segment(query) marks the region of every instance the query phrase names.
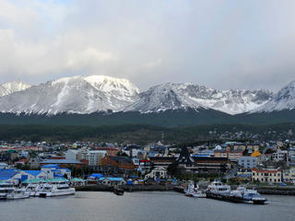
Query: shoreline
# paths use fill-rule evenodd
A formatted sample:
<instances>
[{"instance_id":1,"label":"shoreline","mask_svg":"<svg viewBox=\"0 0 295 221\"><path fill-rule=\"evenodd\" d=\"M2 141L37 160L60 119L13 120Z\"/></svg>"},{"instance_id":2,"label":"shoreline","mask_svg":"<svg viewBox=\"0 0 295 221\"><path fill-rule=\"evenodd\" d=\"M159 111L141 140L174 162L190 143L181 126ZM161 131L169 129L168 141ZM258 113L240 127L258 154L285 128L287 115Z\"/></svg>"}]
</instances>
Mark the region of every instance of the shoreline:
<instances>
[{"instance_id":1,"label":"shoreline","mask_svg":"<svg viewBox=\"0 0 295 221\"><path fill-rule=\"evenodd\" d=\"M148 191L174 191L175 186L167 184L168 185L122 185L118 187L122 188L124 191L129 192ZM76 190L77 192L82 191L113 191L114 188L112 186L100 185L90 185L86 186L76 187Z\"/></svg>"},{"instance_id":2,"label":"shoreline","mask_svg":"<svg viewBox=\"0 0 295 221\"><path fill-rule=\"evenodd\" d=\"M147 191L145 192L154 191L173 191L181 193L184 193L184 189L182 187L169 184L163 185L158 185L155 184L151 185L121 185L120 188L127 192L134 192ZM254 188L261 194L270 195L282 195L295 196L295 187L258 187L260 186ZM81 191L86 192L92 191L95 192L101 192L99 191L106 192L110 192L114 191L112 186L100 185L86 185L88 186L84 186L76 187L76 191L79 192Z\"/></svg>"}]
</instances>

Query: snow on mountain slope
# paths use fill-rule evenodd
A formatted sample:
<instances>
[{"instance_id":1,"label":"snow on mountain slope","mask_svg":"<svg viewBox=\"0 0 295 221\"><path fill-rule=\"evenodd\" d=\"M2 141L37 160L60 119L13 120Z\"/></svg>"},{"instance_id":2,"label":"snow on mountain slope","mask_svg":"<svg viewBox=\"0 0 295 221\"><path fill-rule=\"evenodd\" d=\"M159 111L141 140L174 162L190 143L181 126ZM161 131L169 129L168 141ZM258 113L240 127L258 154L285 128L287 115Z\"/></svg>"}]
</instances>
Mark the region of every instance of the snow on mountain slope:
<instances>
[{"instance_id":1,"label":"snow on mountain slope","mask_svg":"<svg viewBox=\"0 0 295 221\"><path fill-rule=\"evenodd\" d=\"M190 83L168 83L155 86L139 94L139 89L128 80L109 77L101 75L92 75L90 76L78 76L62 78L32 87L20 84L18 87L11 83L4 86L0 85L0 94L8 95L0 97L0 112L50 114L65 113L78 113L85 114L94 112L107 111L111 110L115 112L120 111L138 111L144 113L191 108L197 111L200 109L211 109L231 114L237 114L246 112L250 112L254 110L269 111L294 108L295 81L291 83L274 96L272 92L265 90L218 90Z\"/></svg>"},{"instance_id":2,"label":"snow on mountain slope","mask_svg":"<svg viewBox=\"0 0 295 221\"><path fill-rule=\"evenodd\" d=\"M11 94L15 92L26 90L26 89L31 87L31 85L18 81L14 81L10 82L4 83L0 85L0 97L5 96Z\"/></svg>"},{"instance_id":3,"label":"snow on mountain slope","mask_svg":"<svg viewBox=\"0 0 295 221\"><path fill-rule=\"evenodd\" d=\"M127 80L101 76L90 76L86 77L82 76L76 76L74 77L62 78L57 80L34 86L22 92L16 93L0 98L0 111L5 112L22 113L20 112L43 114L54 114L66 112L69 113L89 113L108 110L117 111L130 104L138 97L138 89L131 83Z\"/></svg>"},{"instance_id":4,"label":"snow on mountain slope","mask_svg":"<svg viewBox=\"0 0 295 221\"><path fill-rule=\"evenodd\" d=\"M140 94L140 98L136 102L125 109L125 111L137 111L145 113L179 109L191 108L195 109L202 108L206 108L188 96L184 96L181 91L181 84L168 83L159 85L152 87L148 90Z\"/></svg>"},{"instance_id":5,"label":"snow on mountain slope","mask_svg":"<svg viewBox=\"0 0 295 221\"><path fill-rule=\"evenodd\" d=\"M264 104L272 97L272 93L270 91L260 90L256 90L252 91L248 90L218 90L189 83L182 84L178 83L168 83L152 87L147 91L140 94L140 99L125 109L125 111L129 111L152 112L173 109L179 109L192 108L196 109L201 108L212 109L224 112L230 114L236 114L245 112Z\"/></svg>"},{"instance_id":6,"label":"snow on mountain slope","mask_svg":"<svg viewBox=\"0 0 295 221\"><path fill-rule=\"evenodd\" d=\"M257 108L252 110L251 113L260 112L269 112L287 110L295 110L295 81L293 81L291 82L280 90L280 91L276 93L270 101L263 105Z\"/></svg>"}]
</instances>

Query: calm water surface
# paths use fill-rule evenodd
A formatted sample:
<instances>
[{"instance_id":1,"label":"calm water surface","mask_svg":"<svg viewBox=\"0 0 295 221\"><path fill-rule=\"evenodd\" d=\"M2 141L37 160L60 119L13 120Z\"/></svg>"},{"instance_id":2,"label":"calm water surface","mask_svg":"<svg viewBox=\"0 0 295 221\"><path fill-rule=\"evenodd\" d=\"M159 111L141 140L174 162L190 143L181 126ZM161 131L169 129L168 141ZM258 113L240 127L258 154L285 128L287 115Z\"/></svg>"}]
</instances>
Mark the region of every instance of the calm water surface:
<instances>
[{"instance_id":1,"label":"calm water surface","mask_svg":"<svg viewBox=\"0 0 295 221\"><path fill-rule=\"evenodd\" d=\"M295 221L295 197L283 196L267 196L270 202L268 205L258 205L236 204L208 199L200 199L188 198L180 194L172 192L145 192L125 193L124 196L117 196L111 193L105 192L78 192L75 196L43 199L44 198L36 198L14 201L6 201L0 202L0 221L32 221L36 220L45 221L95 221L99 220L106 221L149 221L158 220L181 221L213 221L217 220L220 221L224 220L231 221L245 220L250 221Z\"/></svg>"}]
</instances>

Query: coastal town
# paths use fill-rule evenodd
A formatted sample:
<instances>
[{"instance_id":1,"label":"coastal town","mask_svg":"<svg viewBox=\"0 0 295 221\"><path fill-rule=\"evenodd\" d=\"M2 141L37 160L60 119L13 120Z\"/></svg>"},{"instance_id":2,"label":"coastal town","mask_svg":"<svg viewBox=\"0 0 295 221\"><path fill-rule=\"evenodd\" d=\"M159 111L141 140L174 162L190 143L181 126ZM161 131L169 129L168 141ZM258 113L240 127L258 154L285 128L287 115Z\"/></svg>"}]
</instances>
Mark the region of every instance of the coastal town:
<instances>
[{"instance_id":1,"label":"coastal town","mask_svg":"<svg viewBox=\"0 0 295 221\"><path fill-rule=\"evenodd\" d=\"M221 143L206 143L193 146L164 144L160 141L143 146L134 144L125 145L114 143L95 143L89 142L57 143L19 141L9 142L1 141L0 150L0 198L10 185L10 188L17 187L24 192L19 198L27 198L24 196L52 196L43 192L51 185L50 194L54 195L53 187L57 187L56 194L67 195L73 194L77 191L112 191L118 195L123 195L124 191L157 191L174 190L185 193L189 196L196 196L203 197L212 183L219 181L221 186L248 187L263 194L272 194L295 195L295 141L286 140L284 141L250 142L243 142L229 141ZM35 190L25 195L29 188ZM40 188L40 184L43 189L38 192L35 188Z\"/></svg>"}]
</instances>

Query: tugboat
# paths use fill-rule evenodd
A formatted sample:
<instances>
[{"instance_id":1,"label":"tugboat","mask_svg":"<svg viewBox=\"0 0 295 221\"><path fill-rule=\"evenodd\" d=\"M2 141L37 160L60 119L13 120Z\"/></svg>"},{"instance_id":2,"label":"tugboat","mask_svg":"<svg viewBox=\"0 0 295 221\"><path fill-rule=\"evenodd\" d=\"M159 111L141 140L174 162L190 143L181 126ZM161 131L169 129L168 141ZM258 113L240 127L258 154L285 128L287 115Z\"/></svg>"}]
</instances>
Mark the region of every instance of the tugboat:
<instances>
[{"instance_id":1,"label":"tugboat","mask_svg":"<svg viewBox=\"0 0 295 221\"><path fill-rule=\"evenodd\" d=\"M116 186L113 188L113 193L120 196L124 195L124 190L123 189Z\"/></svg>"}]
</instances>

